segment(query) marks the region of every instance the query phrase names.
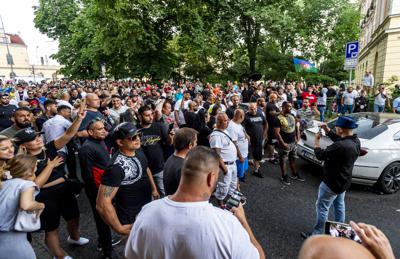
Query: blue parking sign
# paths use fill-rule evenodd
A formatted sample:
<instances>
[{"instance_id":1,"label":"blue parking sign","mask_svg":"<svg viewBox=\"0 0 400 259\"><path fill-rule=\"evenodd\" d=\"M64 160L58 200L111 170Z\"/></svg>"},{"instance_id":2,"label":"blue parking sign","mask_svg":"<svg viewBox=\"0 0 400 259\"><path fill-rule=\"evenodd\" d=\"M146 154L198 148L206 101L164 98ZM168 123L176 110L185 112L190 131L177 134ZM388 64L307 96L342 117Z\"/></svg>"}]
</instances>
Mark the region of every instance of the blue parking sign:
<instances>
[{"instance_id":1,"label":"blue parking sign","mask_svg":"<svg viewBox=\"0 0 400 259\"><path fill-rule=\"evenodd\" d=\"M358 56L359 46L359 42L357 41L353 41L355 42L350 42L346 43L346 59L356 59Z\"/></svg>"}]
</instances>

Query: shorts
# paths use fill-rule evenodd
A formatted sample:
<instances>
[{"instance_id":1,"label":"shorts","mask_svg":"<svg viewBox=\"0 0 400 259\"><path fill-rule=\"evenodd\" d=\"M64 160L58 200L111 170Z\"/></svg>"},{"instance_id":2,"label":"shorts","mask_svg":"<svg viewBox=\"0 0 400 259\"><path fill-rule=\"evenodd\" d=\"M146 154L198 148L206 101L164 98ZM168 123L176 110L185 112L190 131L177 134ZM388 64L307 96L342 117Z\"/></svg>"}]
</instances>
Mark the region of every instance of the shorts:
<instances>
[{"instance_id":1,"label":"shorts","mask_svg":"<svg viewBox=\"0 0 400 259\"><path fill-rule=\"evenodd\" d=\"M267 134L268 138L267 143L267 145L273 145L277 143L277 139L276 139L274 131L269 130Z\"/></svg>"},{"instance_id":2,"label":"shorts","mask_svg":"<svg viewBox=\"0 0 400 259\"><path fill-rule=\"evenodd\" d=\"M78 204L75 196L66 182L47 188L41 189L39 194L36 197L36 201L41 202L45 204L45 208L40 217L41 223L41 229L47 232L53 231L57 229L60 224L60 220L61 216L67 221L78 218L80 214Z\"/></svg>"},{"instance_id":3,"label":"shorts","mask_svg":"<svg viewBox=\"0 0 400 259\"><path fill-rule=\"evenodd\" d=\"M283 160L287 160L288 159L292 161L296 159L294 158L297 158L297 144L295 143L289 143L288 145L288 149L285 149L281 147L279 147L278 156L279 154L279 159Z\"/></svg>"},{"instance_id":4,"label":"shorts","mask_svg":"<svg viewBox=\"0 0 400 259\"><path fill-rule=\"evenodd\" d=\"M245 173L248 169L248 158L245 158L245 160L242 164L239 160L236 160L237 170L237 175L239 178L243 177Z\"/></svg>"},{"instance_id":5,"label":"shorts","mask_svg":"<svg viewBox=\"0 0 400 259\"><path fill-rule=\"evenodd\" d=\"M252 158L257 161L261 161L262 159L262 157L263 153L262 155L263 149L262 142L258 143L253 143L251 144Z\"/></svg>"}]
</instances>

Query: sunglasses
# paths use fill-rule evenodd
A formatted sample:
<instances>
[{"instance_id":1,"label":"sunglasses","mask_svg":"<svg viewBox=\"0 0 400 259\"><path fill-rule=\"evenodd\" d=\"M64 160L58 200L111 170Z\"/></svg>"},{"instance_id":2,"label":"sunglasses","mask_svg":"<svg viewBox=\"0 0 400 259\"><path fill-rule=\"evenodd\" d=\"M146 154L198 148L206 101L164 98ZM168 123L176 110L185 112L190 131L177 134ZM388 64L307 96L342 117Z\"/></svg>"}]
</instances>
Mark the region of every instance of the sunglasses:
<instances>
[{"instance_id":1,"label":"sunglasses","mask_svg":"<svg viewBox=\"0 0 400 259\"><path fill-rule=\"evenodd\" d=\"M142 137L142 133L137 133L137 134L129 138L126 138L132 141L135 141L139 139L139 141Z\"/></svg>"}]
</instances>

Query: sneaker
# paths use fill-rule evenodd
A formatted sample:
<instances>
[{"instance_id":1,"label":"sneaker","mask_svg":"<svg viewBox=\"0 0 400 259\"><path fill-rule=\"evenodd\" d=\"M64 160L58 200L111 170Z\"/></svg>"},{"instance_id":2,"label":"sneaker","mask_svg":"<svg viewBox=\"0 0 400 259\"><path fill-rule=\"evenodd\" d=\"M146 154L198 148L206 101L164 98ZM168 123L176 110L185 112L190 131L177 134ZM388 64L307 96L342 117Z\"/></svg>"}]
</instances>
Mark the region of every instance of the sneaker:
<instances>
[{"instance_id":1,"label":"sneaker","mask_svg":"<svg viewBox=\"0 0 400 259\"><path fill-rule=\"evenodd\" d=\"M259 163L265 163L267 161L263 158Z\"/></svg>"},{"instance_id":2,"label":"sneaker","mask_svg":"<svg viewBox=\"0 0 400 259\"><path fill-rule=\"evenodd\" d=\"M80 239L76 241L77 240L73 240L70 236L68 236L67 243L71 245L76 245L81 246L85 245L89 243L89 239L88 239L81 237L80 238Z\"/></svg>"},{"instance_id":3,"label":"sneaker","mask_svg":"<svg viewBox=\"0 0 400 259\"><path fill-rule=\"evenodd\" d=\"M73 258L67 255L62 259L73 259ZM54 256L53 259L57 259L58 258Z\"/></svg>"},{"instance_id":4,"label":"sneaker","mask_svg":"<svg viewBox=\"0 0 400 259\"><path fill-rule=\"evenodd\" d=\"M111 242L112 242L112 247L113 247L121 243L122 239L118 237L114 237L116 238L113 238ZM103 250L99 242L97 245L97 251L99 251L99 252Z\"/></svg>"},{"instance_id":5,"label":"sneaker","mask_svg":"<svg viewBox=\"0 0 400 259\"><path fill-rule=\"evenodd\" d=\"M253 171L253 175L259 178L264 178L263 174L259 171Z\"/></svg>"},{"instance_id":6,"label":"sneaker","mask_svg":"<svg viewBox=\"0 0 400 259\"><path fill-rule=\"evenodd\" d=\"M281 177L281 182L284 184L289 186L290 184L289 178L288 175L283 175L285 176Z\"/></svg>"},{"instance_id":7,"label":"sneaker","mask_svg":"<svg viewBox=\"0 0 400 259\"><path fill-rule=\"evenodd\" d=\"M310 237L311 235L312 237L312 233L306 232L301 232L300 234L303 239L306 239Z\"/></svg>"},{"instance_id":8,"label":"sneaker","mask_svg":"<svg viewBox=\"0 0 400 259\"><path fill-rule=\"evenodd\" d=\"M306 180L302 177L297 173L298 174L292 174L290 177L291 179L303 182Z\"/></svg>"}]
</instances>

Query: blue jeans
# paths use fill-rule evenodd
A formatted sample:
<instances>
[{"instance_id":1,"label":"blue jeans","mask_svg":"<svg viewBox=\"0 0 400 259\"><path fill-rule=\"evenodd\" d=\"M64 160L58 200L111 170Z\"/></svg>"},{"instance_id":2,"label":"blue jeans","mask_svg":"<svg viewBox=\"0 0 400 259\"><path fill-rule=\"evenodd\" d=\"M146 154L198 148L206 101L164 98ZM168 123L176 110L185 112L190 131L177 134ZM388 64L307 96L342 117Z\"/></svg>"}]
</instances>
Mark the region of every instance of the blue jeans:
<instances>
[{"instance_id":1,"label":"blue jeans","mask_svg":"<svg viewBox=\"0 0 400 259\"><path fill-rule=\"evenodd\" d=\"M320 121L323 122L325 121L325 118L326 106L317 106L317 108L320 113Z\"/></svg>"},{"instance_id":2,"label":"blue jeans","mask_svg":"<svg viewBox=\"0 0 400 259\"><path fill-rule=\"evenodd\" d=\"M344 105L342 113L345 114L346 114L347 111L349 114L353 112L353 105Z\"/></svg>"},{"instance_id":3,"label":"blue jeans","mask_svg":"<svg viewBox=\"0 0 400 259\"><path fill-rule=\"evenodd\" d=\"M344 110L343 105L339 104L337 104L337 105L337 112L338 114L342 114L343 112L343 108Z\"/></svg>"},{"instance_id":4,"label":"blue jeans","mask_svg":"<svg viewBox=\"0 0 400 259\"><path fill-rule=\"evenodd\" d=\"M374 104L374 112L384 112L385 105L380 105Z\"/></svg>"},{"instance_id":5,"label":"blue jeans","mask_svg":"<svg viewBox=\"0 0 400 259\"><path fill-rule=\"evenodd\" d=\"M320 234L324 233L325 222L328 220L329 210L333 203L334 209L334 217L335 217L334 221L343 223L345 220L345 204L344 200L345 196L345 192L338 194L335 193L322 181L319 187L318 197L316 203L316 222L312 235Z\"/></svg>"}]
</instances>

